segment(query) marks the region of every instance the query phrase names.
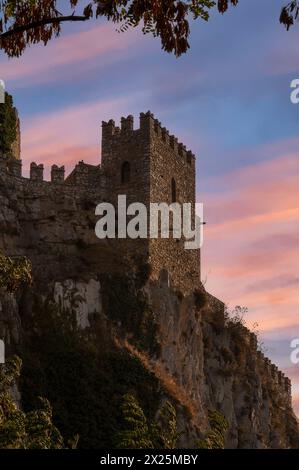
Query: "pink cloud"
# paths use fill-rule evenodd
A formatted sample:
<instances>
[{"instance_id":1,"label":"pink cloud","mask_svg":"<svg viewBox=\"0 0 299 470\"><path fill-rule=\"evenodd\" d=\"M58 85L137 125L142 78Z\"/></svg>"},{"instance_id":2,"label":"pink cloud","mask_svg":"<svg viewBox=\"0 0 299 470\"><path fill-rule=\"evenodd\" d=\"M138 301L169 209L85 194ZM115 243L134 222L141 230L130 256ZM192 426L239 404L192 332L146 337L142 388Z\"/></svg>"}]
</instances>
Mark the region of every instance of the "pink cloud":
<instances>
[{"instance_id":1,"label":"pink cloud","mask_svg":"<svg viewBox=\"0 0 299 470\"><path fill-rule=\"evenodd\" d=\"M299 72L298 62L293 58L296 57L297 51L296 45L298 41L299 34L296 27L287 32L284 32L285 36L286 37L282 39L288 39L291 35L291 41L282 40L281 36L273 37L270 45L271 49L266 51L266 55L261 58L260 68L263 70L266 75L273 76Z\"/></svg>"},{"instance_id":2,"label":"pink cloud","mask_svg":"<svg viewBox=\"0 0 299 470\"><path fill-rule=\"evenodd\" d=\"M87 163L99 164L100 160L100 147L101 125L101 120L109 120L111 117L119 119L121 115L126 115L128 109L132 109L135 106L134 101L138 98L138 94L119 99L102 101L102 100L82 105L82 104L69 107L56 112L37 116L27 120L22 128L22 157L25 170L25 175L28 174L28 167L32 161L43 163L48 167L47 174L48 176L50 165L55 164L65 165L69 172L78 161L84 159Z\"/></svg>"},{"instance_id":3,"label":"pink cloud","mask_svg":"<svg viewBox=\"0 0 299 470\"><path fill-rule=\"evenodd\" d=\"M279 143L270 150L274 157L270 160L243 168L206 182L206 187L216 189L204 195L206 227L204 245L202 251L203 279L206 279L206 288L228 304L231 309L236 305L248 306L249 311L246 318L249 327L258 322L258 329L261 333L261 339L279 344L283 341L286 345L293 337L299 337L299 277L298 273L299 259L299 156L293 141ZM286 346L275 352L279 365L292 380L294 409L299 415L299 368L287 366L290 362L290 349ZM261 155L267 153L269 149L262 148Z\"/></svg>"},{"instance_id":4,"label":"pink cloud","mask_svg":"<svg viewBox=\"0 0 299 470\"><path fill-rule=\"evenodd\" d=\"M299 413L299 393L294 396L293 397L293 404L294 410L298 417Z\"/></svg>"},{"instance_id":5,"label":"pink cloud","mask_svg":"<svg viewBox=\"0 0 299 470\"><path fill-rule=\"evenodd\" d=\"M239 304L248 306L250 310L248 317L249 323L258 322L262 331L269 331L294 325L299 325L298 314L299 305L298 292L299 283L298 278L299 254L298 249L299 235L299 187L298 183L299 167L298 154L290 153L285 145L286 153L281 153L280 157L239 170L213 180L208 186L217 188L215 192L204 195L205 209L205 217L208 223L205 233L205 240L203 250L203 267L208 289L233 306ZM291 278L294 282L285 282Z\"/></svg>"},{"instance_id":6,"label":"pink cloud","mask_svg":"<svg viewBox=\"0 0 299 470\"><path fill-rule=\"evenodd\" d=\"M62 34L60 38L54 39L47 45L46 49L41 45L33 46L29 48L21 58L13 59L1 58L0 63L1 76L5 81L8 88L11 81L15 87L20 87L59 80L64 82L70 79L74 80L77 71L78 77L82 79L82 67L87 73L91 68L98 67L105 67L116 60L119 60L119 53L126 51L126 56L132 52L134 48L132 47L136 42L136 37L137 31L131 31L121 36L116 30L115 26L110 24L104 24L99 23L89 29L66 35ZM73 65L78 64L77 69Z\"/></svg>"}]
</instances>

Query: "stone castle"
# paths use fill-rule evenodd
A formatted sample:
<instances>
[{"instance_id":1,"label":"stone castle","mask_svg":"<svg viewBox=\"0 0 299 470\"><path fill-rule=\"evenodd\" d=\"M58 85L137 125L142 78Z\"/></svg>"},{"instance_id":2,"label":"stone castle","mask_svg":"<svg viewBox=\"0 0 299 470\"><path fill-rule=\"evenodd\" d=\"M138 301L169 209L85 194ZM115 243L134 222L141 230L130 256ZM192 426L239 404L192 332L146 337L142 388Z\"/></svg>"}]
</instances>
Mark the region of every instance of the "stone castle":
<instances>
[{"instance_id":1,"label":"stone castle","mask_svg":"<svg viewBox=\"0 0 299 470\"><path fill-rule=\"evenodd\" d=\"M11 256L25 255L32 261L36 290L46 296L53 295L69 305L76 305L76 296L81 297L85 318L84 326L89 324L88 315L103 314L101 275L123 274L135 267L147 264L151 267L149 297L158 318L162 345L161 359L171 377L176 379L193 400L207 409L219 409L226 417L230 426L227 447L280 447L293 446L289 421L299 435L292 409L291 382L259 349L256 335L244 327L238 329L239 341L233 327L227 328L222 302L205 292L200 280L200 250L185 250L183 240L171 239L131 239L99 240L95 234L95 207L101 202L110 202L116 205L118 194L127 194L128 203L141 202L147 206L152 202L164 202L195 203L195 156L160 124L151 113L141 113L139 129L134 129L133 117L122 118L120 128L112 120L102 123L102 163L94 166L81 161L66 178L64 166L53 165L51 169L51 181L44 181L44 168L42 164L30 163L30 178L22 177L22 162L19 156L19 140L14 147L14 158L0 155L0 251ZM0 299L0 329L11 322L11 306L5 314L5 303ZM199 316L193 299L196 290L204 292L209 304L199 308ZM21 324L22 305L18 309L15 301L15 325ZM15 334L5 327L2 336L9 338Z\"/></svg>"},{"instance_id":2,"label":"stone castle","mask_svg":"<svg viewBox=\"0 0 299 470\"><path fill-rule=\"evenodd\" d=\"M97 204L103 201L113 203L117 208L117 197L122 194L126 194L128 203L141 202L148 207L151 202L170 204L174 202L195 204L195 156L160 124L150 111L140 115L140 129L134 129L133 115L121 119L121 127L116 127L113 120L102 123L102 162L97 167L80 161L71 173L65 179L65 169L54 164L51 169L51 182L44 181L43 175L44 169L42 164L31 163L29 180L22 177L22 161L18 158L1 158L0 163L1 174L10 174L14 179L18 179L17 187L25 191L49 202L53 197L78 197L78 194L91 198L95 208ZM158 238L154 240L147 239L116 240L118 252L121 249L125 255L133 261L147 262L151 265L153 277L158 277L162 269L167 271L175 286L185 292L198 286L200 281L200 260L199 250L185 250L183 240ZM54 204L50 211L55 212L60 208ZM93 233L89 233L87 244L93 237ZM100 243L94 236L93 243ZM94 226L89 230L94 233ZM34 238L40 238L37 233Z\"/></svg>"}]
</instances>

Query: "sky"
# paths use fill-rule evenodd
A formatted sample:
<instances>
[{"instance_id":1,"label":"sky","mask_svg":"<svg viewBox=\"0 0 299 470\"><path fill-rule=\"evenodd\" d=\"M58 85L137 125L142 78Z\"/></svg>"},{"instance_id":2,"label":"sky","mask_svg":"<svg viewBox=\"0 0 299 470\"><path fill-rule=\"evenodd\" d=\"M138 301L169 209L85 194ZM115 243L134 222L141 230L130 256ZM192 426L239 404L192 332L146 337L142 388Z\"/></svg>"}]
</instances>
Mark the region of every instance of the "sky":
<instances>
[{"instance_id":1,"label":"sky","mask_svg":"<svg viewBox=\"0 0 299 470\"><path fill-rule=\"evenodd\" d=\"M293 404L299 415L299 366L290 362L290 340L299 337L299 137L299 106L290 102L290 82L299 76L299 25L288 32L278 23L280 10L287 0L240 0L240 5L222 16L215 11L208 23L200 21L192 23L191 50L179 59L162 51L158 39L143 35L137 30L119 34L113 25L99 21L66 26L61 37L50 42L46 48L38 45L30 48L20 59L8 59L0 51L0 78L5 80L7 89L13 96L20 114L22 129L22 154L24 174L28 175L29 162L44 163L48 176L51 164L65 164L68 173L78 160L96 164L100 163L100 121L112 118L118 122L121 116L134 115L137 127L139 113L149 110L197 156L197 200L204 203L206 225L202 253L203 280L207 290L226 302L231 310L236 305L247 306L246 321L249 327L257 327L267 355L293 380Z\"/></svg>"}]
</instances>

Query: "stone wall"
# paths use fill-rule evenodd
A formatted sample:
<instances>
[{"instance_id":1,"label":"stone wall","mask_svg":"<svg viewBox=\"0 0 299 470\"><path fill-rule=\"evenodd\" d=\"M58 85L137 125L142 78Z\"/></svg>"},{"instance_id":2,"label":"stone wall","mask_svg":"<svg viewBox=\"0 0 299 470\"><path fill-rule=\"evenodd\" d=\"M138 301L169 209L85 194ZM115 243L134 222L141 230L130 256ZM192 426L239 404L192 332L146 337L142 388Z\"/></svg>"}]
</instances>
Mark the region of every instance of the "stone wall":
<instances>
[{"instance_id":1,"label":"stone wall","mask_svg":"<svg viewBox=\"0 0 299 470\"><path fill-rule=\"evenodd\" d=\"M122 118L120 128L115 126L115 121L103 122L102 155L102 171L107 183L106 198L114 204L118 194L127 194L128 203L140 202L146 205L150 214L149 203L168 203L177 202L181 204L189 202L192 206L192 212L194 217L195 191L195 156L173 136L149 113L140 113L140 123L138 129L134 129L133 117ZM152 268L152 277L157 279L164 268L168 270L176 287L186 293L193 290L200 282L200 259L199 250L186 250L184 246L184 239L162 239L159 234L158 239L150 239L147 244L139 240L125 242L127 253L134 252L145 256ZM127 181L123 181L122 170L124 164L129 164L130 175ZM172 184L174 180L177 200L173 201L173 195Z\"/></svg>"},{"instance_id":2,"label":"stone wall","mask_svg":"<svg viewBox=\"0 0 299 470\"><path fill-rule=\"evenodd\" d=\"M222 303L207 293L207 302L199 309L192 295L181 297L171 286L171 280L165 275L158 280L151 282L147 288L151 304L159 320L159 329L161 341L161 361L165 370L174 378L176 384L186 390L197 411L201 429L205 424L207 410L219 410L225 417L229 426L226 436L225 448L280 448L299 447L299 431L296 417L292 409L290 380L261 352L256 335L241 324L233 325L224 317ZM182 439L181 447L192 446L194 442Z\"/></svg>"},{"instance_id":3,"label":"stone wall","mask_svg":"<svg viewBox=\"0 0 299 470\"><path fill-rule=\"evenodd\" d=\"M195 156L181 143L179 143L177 138L169 133L153 115L149 113L144 117L148 120L148 125L151 137L151 175L150 198L151 202L159 203L164 201L168 204L175 202L181 205L185 203L191 204L193 217L194 219L195 199ZM151 240L150 257L150 261L154 268L154 271L158 273L161 265L168 270L174 283L181 291L186 293L198 286L200 279L200 250L186 250L184 246L185 238L165 240L160 238L156 240Z\"/></svg>"},{"instance_id":4,"label":"stone wall","mask_svg":"<svg viewBox=\"0 0 299 470\"><path fill-rule=\"evenodd\" d=\"M226 324L223 303L206 293L207 301L199 308L194 301L193 292L198 289L203 293L200 283L199 251L186 251L181 240L99 240L95 234L96 217L95 210L97 204L104 201L116 204L117 195L126 194L129 202L142 202L148 206L152 202L172 202L172 179L176 180L176 197L179 202L195 202L195 157L165 131L150 113L140 115L140 128L134 130L132 116L122 119L121 128L117 128L114 122L103 123L102 164L94 166L80 162L69 176L65 179L64 168L53 165L51 171L51 182L43 180L44 165L31 164L29 179L23 177L21 160L0 157L0 248L6 255L25 255L32 261L36 292L47 295L52 291L55 300L64 310L74 304L78 324L83 328L88 327L94 309L102 312L100 274L124 273L132 268L131 262L140 258L151 263L153 270L151 279L146 288L152 308L158 320L161 345L161 361L168 374L197 406L199 422L205 423L208 408L221 410L230 425L226 447L294 447L299 443L298 429L291 405L291 383L259 350L256 336L244 327L239 326L237 332ZM0 334L8 345L18 341L21 320L15 299L0 292ZM189 441L182 444L192 447L195 441ZM122 171L126 162L130 165Z\"/></svg>"},{"instance_id":5,"label":"stone wall","mask_svg":"<svg viewBox=\"0 0 299 470\"><path fill-rule=\"evenodd\" d=\"M59 213L62 209L59 199L70 200L69 204L75 206L78 198L90 200L90 205L93 209L101 202L113 203L118 217L117 199L119 195L126 195L128 205L135 202L143 203L148 208L148 236L149 226L150 202L172 204L173 200L173 184L175 184L175 202L191 204L194 217L195 189L195 156L182 145L149 113L140 113L140 125L138 129L134 129L133 117L122 118L120 127L116 126L113 120L102 123L102 165L90 165L80 161L66 179L64 167L53 165L51 169L51 182L44 181L44 169L43 164L31 163L29 181L22 177L22 160L2 157L0 161L0 170L8 186L13 185L17 196L26 197L27 211L26 220L32 210L36 213L36 207L40 205L40 212L46 217L43 211L50 210L53 219L55 212L59 220ZM152 278L158 278L162 269L167 269L172 278L174 285L183 292L193 291L200 282L200 267L199 250L185 250L184 239L162 239L160 235L157 239L131 239L119 237L108 242L125 258L130 265L134 265L149 262L152 268ZM93 216L94 228L97 219ZM56 232L54 222L52 232ZM39 225L38 230L44 230ZM85 215L80 213L84 220ZM40 238L36 233L35 238ZM70 227L66 226L66 232ZM86 238L83 233L82 238Z\"/></svg>"}]
</instances>

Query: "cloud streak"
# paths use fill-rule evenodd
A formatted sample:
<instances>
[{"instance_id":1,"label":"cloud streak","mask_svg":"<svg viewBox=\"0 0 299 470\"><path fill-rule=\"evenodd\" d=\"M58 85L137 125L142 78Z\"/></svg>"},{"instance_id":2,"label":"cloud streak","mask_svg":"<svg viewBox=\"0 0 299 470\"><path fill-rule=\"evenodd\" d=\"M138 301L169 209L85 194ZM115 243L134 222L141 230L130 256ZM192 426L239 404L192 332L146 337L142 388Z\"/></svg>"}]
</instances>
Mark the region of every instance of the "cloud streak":
<instances>
[{"instance_id":1,"label":"cloud streak","mask_svg":"<svg viewBox=\"0 0 299 470\"><path fill-rule=\"evenodd\" d=\"M136 42L136 37L137 31L131 31L124 35L120 38L120 34L116 32L115 26L108 24L98 24L89 29L66 35L63 34L60 38L54 40L45 47L41 45L30 47L20 59L12 59L2 58L0 61L1 76L6 80L7 84L11 84L16 88L48 83L57 81L64 82L76 78L82 80L85 73L96 67L106 67L113 62L118 61L120 57L119 54L126 52L127 58L132 47Z\"/></svg>"},{"instance_id":2,"label":"cloud streak","mask_svg":"<svg viewBox=\"0 0 299 470\"><path fill-rule=\"evenodd\" d=\"M249 166L214 179L208 187L217 187L215 193L211 192L204 194L205 208L205 217L208 222L203 250L204 269L208 280L207 285L210 290L231 304L243 304L250 308L248 319L250 323L258 321L261 330L265 332L290 326L299 327L298 313L299 305L298 293L299 287L298 269L299 261L298 245L299 241L299 187L298 183L299 167L299 159L297 154L288 154L286 145L286 154L272 160Z\"/></svg>"}]
</instances>

